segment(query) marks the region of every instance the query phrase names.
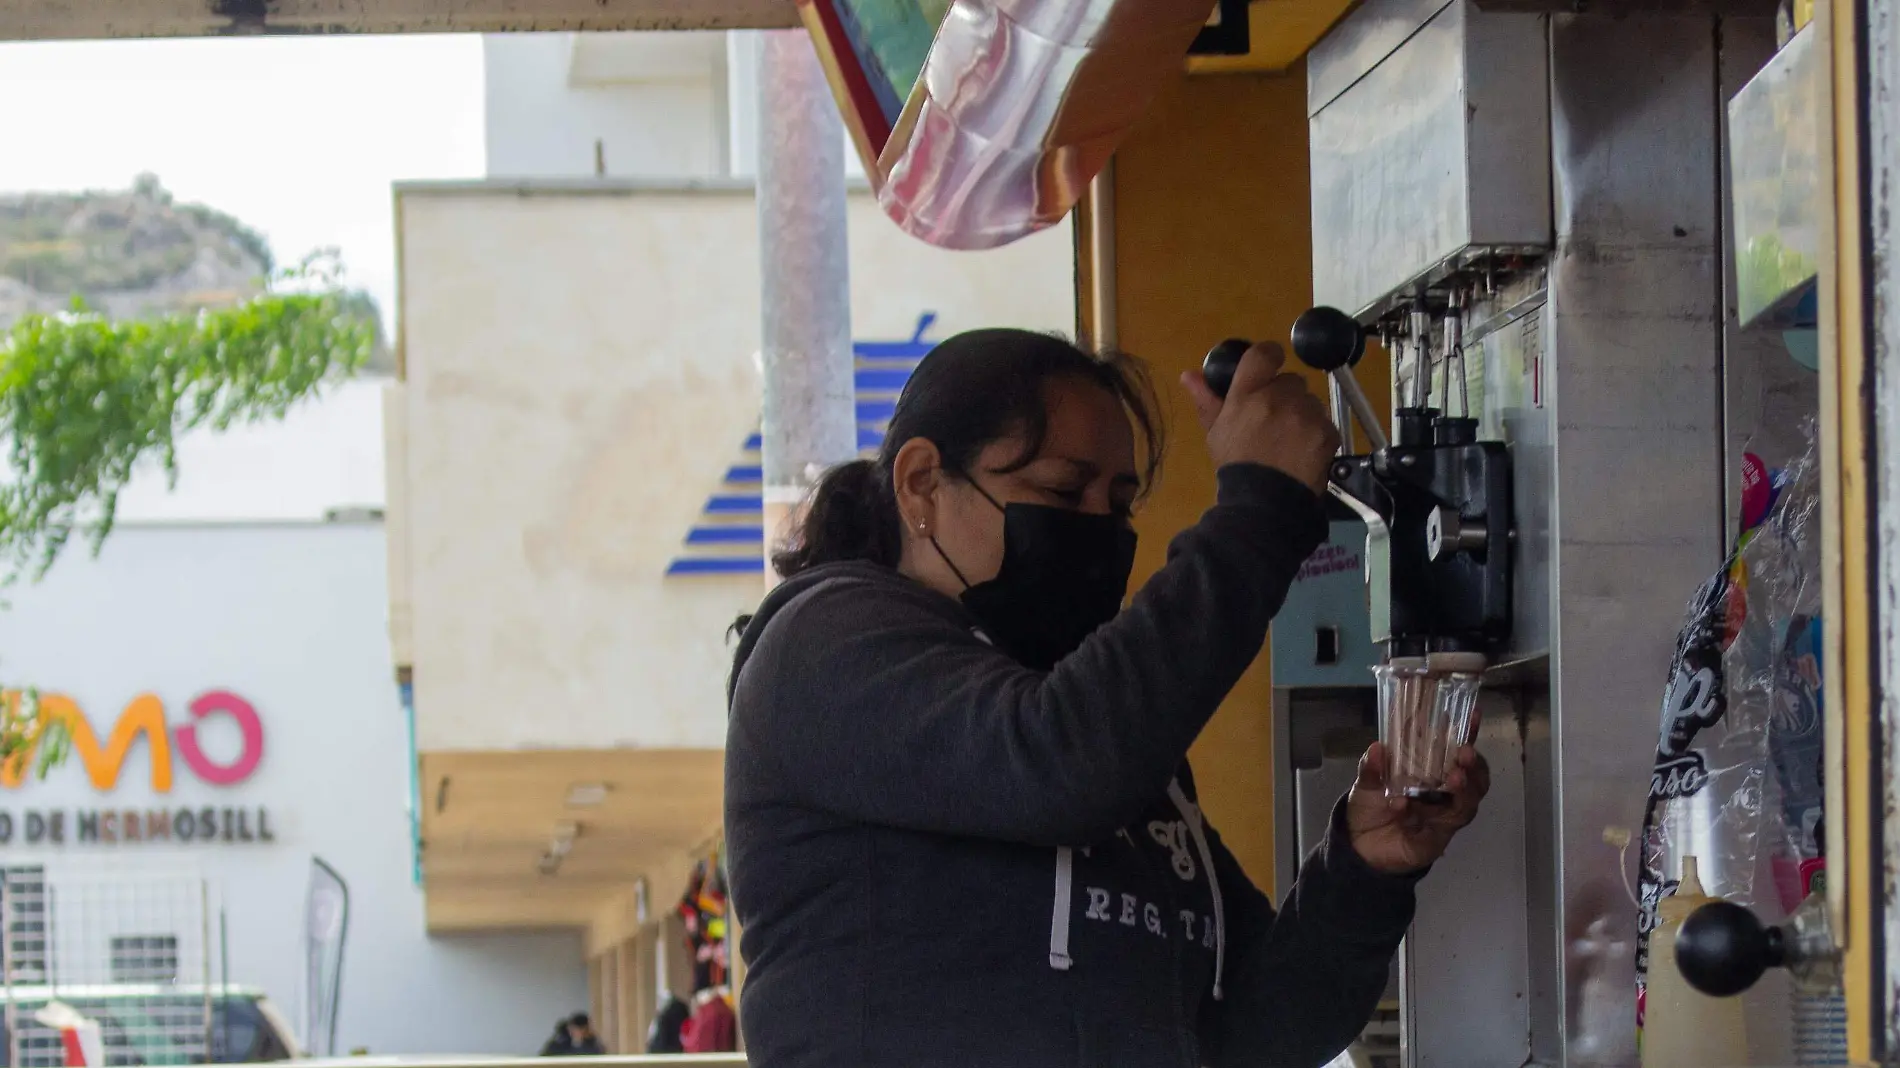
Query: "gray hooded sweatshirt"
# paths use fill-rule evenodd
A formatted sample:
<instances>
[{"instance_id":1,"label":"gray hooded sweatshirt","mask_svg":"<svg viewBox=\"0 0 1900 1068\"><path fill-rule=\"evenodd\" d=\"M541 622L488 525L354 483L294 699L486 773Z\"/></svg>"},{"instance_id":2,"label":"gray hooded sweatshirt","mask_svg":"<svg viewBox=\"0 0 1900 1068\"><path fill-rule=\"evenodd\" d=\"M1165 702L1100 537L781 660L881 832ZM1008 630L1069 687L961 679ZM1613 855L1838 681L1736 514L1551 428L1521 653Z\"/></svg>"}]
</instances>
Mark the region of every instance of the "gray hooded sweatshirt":
<instances>
[{"instance_id":1,"label":"gray hooded sweatshirt","mask_svg":"<svg viewBox=\"0 0 1900 1068\"><path fill-rule=\"evenodd\" d=\"M1292 478L1258 465L1231 465L1220 470L1217 503L1171 544L1168 562L1118 615L1047 673L1025 668L991 645L961 604L881 566L854 562L813 568L776 587L744 631L735 663L726 765L726 824L733 899L748 967L740 1017L754 1068L1313 1068L1343 1049L1371 1016L1413 911L1415 878L1376 874L1352 850L1337 806L1330 839L1309 857L1279 911L1248 879L1199 810L1186 761L1189 746L1258 652L1297 569L1327 532L1320 500Z\"/></svg>"}]
</instances>

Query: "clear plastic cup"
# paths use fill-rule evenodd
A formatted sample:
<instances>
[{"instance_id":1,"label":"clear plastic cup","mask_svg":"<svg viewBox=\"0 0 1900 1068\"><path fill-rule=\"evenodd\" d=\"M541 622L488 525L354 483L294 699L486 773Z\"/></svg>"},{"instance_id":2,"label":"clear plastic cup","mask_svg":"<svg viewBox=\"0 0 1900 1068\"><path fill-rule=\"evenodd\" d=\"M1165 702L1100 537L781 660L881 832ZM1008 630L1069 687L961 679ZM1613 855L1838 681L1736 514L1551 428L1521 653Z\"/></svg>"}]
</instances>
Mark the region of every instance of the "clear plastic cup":
<instances>
[{"instance_id":1,"label":"clear plastic cup","mask_svg":"<svg viewBox=\"0 0 1900 1068\"><path fill-rule=\"evenodd\" d=\"M1386 796L1408 798L1427 803L1446 803L1451 797L1445 786L1460 747L1474 743L1480 721L1477 703L1485 660L1480 654L1452 653L1410 658L1398 658L1374 667L1380 716L1380 737L1386 748Z\"/></svg>"}]
</instances>

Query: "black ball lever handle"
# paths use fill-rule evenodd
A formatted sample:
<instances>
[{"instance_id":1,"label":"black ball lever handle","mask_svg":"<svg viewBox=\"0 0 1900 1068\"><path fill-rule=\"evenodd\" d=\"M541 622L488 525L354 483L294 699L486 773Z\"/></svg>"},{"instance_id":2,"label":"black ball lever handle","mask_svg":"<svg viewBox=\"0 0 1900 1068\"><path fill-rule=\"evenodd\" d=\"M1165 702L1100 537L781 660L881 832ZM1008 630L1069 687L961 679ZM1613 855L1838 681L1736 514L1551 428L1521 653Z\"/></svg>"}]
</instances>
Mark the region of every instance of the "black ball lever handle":
<instances>
[{"instance_id":1,"label":"black ball lever handle","mask_svg":"<svg viewBox=\"0 0 1900 1068\"><path fill-rule=\"evenodd\" d=\"M1364 332L1357 322L1340 310L1324 306L1311 309L1301 315L1293 326L1291 340L1294 353L1301 361L1316 370L1329 373L1356 365L1363 356L1365 348ZM1225 399L1241 359L1253 343L1245 339L1229 338L1215 345L1205 356L1202 367L1203 378L1216 395Z\"/></svg>"},{"instance_id":2,"label":"black ball lever handle","mask_svg":"<svg viewBox=\"0 0 1900 1068\"><path fill-rule=\"evenodd\" d=\"M1365 352L1365 332L1355 319L1335 308L1320 305L1301 314L1292 327L1291 342L1295 354L1311 368L1328 373L1358 365Z\"/></svg>"},{"instance_id":3,"label":"black ball lever handle","mask_svg":"<svg viewBox=\"0 0 1900 1068\"><path fill-rule=\"evenodd\" d=\"M1677 966L1684 979L1699 992L1712 997L1730 997L1746 991L1756 983L1768 968L1787 965L1787 941L1781 928L1764 926L1750 909L1731 902L1715 901L1698 908L1683 921L1675 940Z\"/></svg>"},{"instance_id":4,"label":"black ball lever handle","mask_svg":"<svg viewBox=\"0 0 1900 1068\"><path fill-rule=\"evenodd\" d=\"M1204 380L1212 392L1224 399L1230 389L1241 358L1252 345L1252 341L1231 338L1222 341L1209 350L1203 361L1202 370Z\"/></svg>"}]
</instances>

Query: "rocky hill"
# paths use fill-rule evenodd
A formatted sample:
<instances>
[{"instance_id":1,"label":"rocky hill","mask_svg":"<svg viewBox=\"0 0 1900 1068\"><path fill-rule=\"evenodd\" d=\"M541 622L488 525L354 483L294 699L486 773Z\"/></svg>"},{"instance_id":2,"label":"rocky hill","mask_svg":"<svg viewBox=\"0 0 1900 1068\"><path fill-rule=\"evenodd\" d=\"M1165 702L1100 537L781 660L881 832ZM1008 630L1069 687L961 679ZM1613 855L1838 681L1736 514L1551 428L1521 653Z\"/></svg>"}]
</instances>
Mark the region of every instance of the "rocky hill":
<instances>
[{"instance_id":1,"label":"rocky hill","mask_svg":"<svg viewBox=\"0 0 1900 1068\"><path fill-rule=\"evenodd\" d=\"M263 237L233 217L203 205L176 203L154 175L141 175L129 191L0 194L0 330L24 314L67 310L78 295L89 307L116 319L139 318L231 305L261 293L274 268L271 251ZM371 317L377 313L368 294L354 294L351 302ZM379 344L376 364L387 364L386 346Z\"/></svg>"}]
</instances>

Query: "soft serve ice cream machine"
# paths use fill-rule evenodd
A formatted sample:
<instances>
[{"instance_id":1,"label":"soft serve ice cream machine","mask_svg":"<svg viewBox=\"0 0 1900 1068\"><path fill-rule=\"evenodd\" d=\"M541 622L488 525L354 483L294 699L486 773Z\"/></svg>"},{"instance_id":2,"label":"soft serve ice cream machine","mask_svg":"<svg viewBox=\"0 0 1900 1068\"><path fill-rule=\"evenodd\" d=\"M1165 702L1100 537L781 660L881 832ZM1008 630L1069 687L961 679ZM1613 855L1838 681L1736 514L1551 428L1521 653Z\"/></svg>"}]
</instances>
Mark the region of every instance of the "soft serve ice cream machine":
<instances>
[{"instance_id":1,"label":"soft serve ice cream machine","mask_svg":"<svg viewBox=\"0 0 1900 1068\"><path fill-rule=\"evenodd\" d=\"M1354 319L1333 307L1317 307L1302 315L1292 328L1292 349L1303 362L1332 376L1336 419L1346 440L1355 420L1370 446L1365 454L1341 454L1329 475L1330 498L1363 526L1366 621L1370 641L1381 653L1373 667L1380 737L1386 741L1390 776L1396 790L1425 802L1444 800L1441 782L1456 749L1474 739L1475 701L1486 665L1508 642L1511 622L1511 456L1501 441L1478 441L1478 420L1470 416L1469 384L1451 385L1459 360L1454 346L1445 379L1444 400L1434 407L1428 374L1420 374L1409 402L1395 413L1396 440L1389 437L1351 372L1366 348L1365 332ZM1215 347L1204 362L1204 376L1223 396L1248 342L1234 338ZM1463 405L1460 415L1447 412L1454 391Z\"/></svg>"},{"instance_id":2,"label":"soft serve ice cream machine","mask_svg":"<svg viewBox=\"0 0 1900 1068\"><path fill-rule=\"evenodd\" d=\"M1723 107L1777 52L1773 6L1649 5L1643 13L1576 13L1575 5L1525 0L1366 0L1315 46L1307 61L1316 304L1292 329L1293 354L1333 378L1334 411L1348 443L1332 469L1333 537L1303 568L1273 633L1278 878L1284 888L1369 740L1476 700L1475 742L1494 771L1486 808L1421 887L1418 915L1395 970L1387 1010L1368 1032L1366 1052L1407 1068L1636 1066L1636 903L1629 840L1642 820L1671 653L1687 596L1720 565L1731 539L1740 449L1785 431L1761 402L1790 364L1785 351L1736 323ZM1703 920L1702 962L1721 980L1750 977L1813 939L1727 914ZM1374 341L1394 368L1389 424L1362 392L1352 372ZM1204 371L1218 392L1247 343L1230 340L1210 351ZM1776 1063L1774 1026L1763 1024L1761 1063Z\"/></svg>"}]
</instances>

